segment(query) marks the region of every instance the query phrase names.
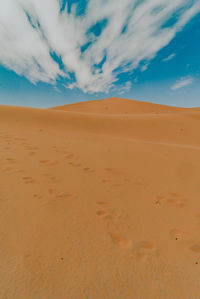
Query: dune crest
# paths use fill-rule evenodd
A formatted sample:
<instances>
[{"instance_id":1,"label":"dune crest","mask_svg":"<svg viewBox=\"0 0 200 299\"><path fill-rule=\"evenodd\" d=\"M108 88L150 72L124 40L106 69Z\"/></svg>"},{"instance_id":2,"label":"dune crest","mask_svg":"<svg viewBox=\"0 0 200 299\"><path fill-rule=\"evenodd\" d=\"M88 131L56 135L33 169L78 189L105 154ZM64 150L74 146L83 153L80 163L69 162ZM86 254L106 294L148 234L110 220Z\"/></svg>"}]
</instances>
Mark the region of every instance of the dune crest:
<instances>
[{"instance_id":1,"label":"dune crest","mask_svg":"<svg viewBox=\"0 0 200 299\"><path fill-rule=\"evenodd\" d=\"M199 298L200 240L199 236L200 214L199 187L200 159L200 141L199 134L200 108L185 109L115 98L105 100L81 103L47 109L40 109L0 106L0 157L1 161L0 176L0 298L127 298Z\"/></svg>"},{"instance_id":2,"label":"dune crest","mask_svg":"<svg viewBox=\"0 0 200 299\"><path fill-rule=\"evenodd\" d=\"M174 112L179 112L192 111L199 110L199 108L183 108L157 104L152 103L126 99L120 98L109 98L104 100L97 100L71 104L49 108L56 110L69 111L78 112L111 114L152 114Z\"/></svg>"}]
</instances>

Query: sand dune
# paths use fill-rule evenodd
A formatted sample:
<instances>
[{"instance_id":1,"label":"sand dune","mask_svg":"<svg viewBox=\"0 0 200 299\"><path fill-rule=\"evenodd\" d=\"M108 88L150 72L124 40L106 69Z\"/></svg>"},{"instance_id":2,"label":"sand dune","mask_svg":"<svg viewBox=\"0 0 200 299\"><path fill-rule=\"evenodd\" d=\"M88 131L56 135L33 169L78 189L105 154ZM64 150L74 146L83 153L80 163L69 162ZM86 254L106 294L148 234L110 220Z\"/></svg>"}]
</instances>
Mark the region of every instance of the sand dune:
<instances>
[{"instance_id":1,"label":"sand dune","mask_svg":"<svg viewBox=\"0 0 200 299\"><path fill-rule=\"evenodd\" d=\"M108 99L46 109L0 106L0 274L0 298L125 298L198 298L200 290L200 234L200 191L199 187L200 159L200 108L186 109L119 99Z\"/></svg>"},{"instance_id":2,"label":"sand dune","mask_svg":"<svg viewBox=\"0 0 200 299\"><path fill-rule=\"evenodd\" d=\"M155 104L146 102L129 100L120 98L109 98L105 100L100 100L84 102L80 103L72 104L61 106L51 108L51 109L58 110L78 112L111 114L140 114L155 113L153 114L160 113L176 112L191 111L195 111L200 109L196 108L190 108L184 109L186 108L173 107L165 105Z\"/></svg>"}]
</instances>

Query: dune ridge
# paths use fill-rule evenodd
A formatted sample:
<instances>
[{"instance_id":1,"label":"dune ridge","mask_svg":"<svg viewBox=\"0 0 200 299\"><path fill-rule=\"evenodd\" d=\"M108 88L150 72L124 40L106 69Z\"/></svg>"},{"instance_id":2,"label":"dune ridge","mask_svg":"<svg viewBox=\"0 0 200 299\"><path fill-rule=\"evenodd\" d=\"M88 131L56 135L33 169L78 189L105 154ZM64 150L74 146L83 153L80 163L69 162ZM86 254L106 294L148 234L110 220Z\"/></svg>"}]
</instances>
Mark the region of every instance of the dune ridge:
<instances>
[{"instance_id":1,"label":"dune ridge","mask_svg":"<svg viewBox=\"0 0 200 299\"><path fill-rule=\"evenodd\" d=\"M110 298L153 298L198 298L200 286L199 274L200 260L200 242L199 233L200 217L199 184L200 162L200 136L199 132L200 108L179 108L113 98L107 100L88 102L46 109L0 106L0 261L0 298Z\"/></svg>"},{"instance_id":2,"label":"dune ridge","mask_svg":"<svg viewBox=\"0 0 200 299\"><path fill-rule=\"evenodd\" d=\"M171 106L152 103L141 101L132 100L120 98L109 98L104 100L87 101L80 103L70 104L51 108L49 109L57 110L70 111L77 112L109 114L141 114L154 113L152 114L159 113L177 112L194 111L200 111L200 108L187 108L173 107Z\"/></svg>"},{"instance_id":3,"label":"dune ridge","mask_svg":"<svg viewBox=\"0 0 200 299\"><path fill-rule=\"evenodd\" d=\"M12 123L27 128L32 127L45 126L49 129L54 130L69 130L94 134L108 135L123 138L127 138L143 140L157 141L158 139L163 142L173 142L184 144L186 139L186 143L191 143L191 145L199 145L199 131L196 129L199 123L200 115L198 108L184 109L186 108L180 108L181 113L168 112L159 114L129 114L131 115L116 114L88 113L76 111L76 104L74 104L75 108L75 112L71 110L69 111L63 110L24 108L20 107L0 106L0 112L1 120L7 122L8 124Z\"/></svg>"}]
</instances>

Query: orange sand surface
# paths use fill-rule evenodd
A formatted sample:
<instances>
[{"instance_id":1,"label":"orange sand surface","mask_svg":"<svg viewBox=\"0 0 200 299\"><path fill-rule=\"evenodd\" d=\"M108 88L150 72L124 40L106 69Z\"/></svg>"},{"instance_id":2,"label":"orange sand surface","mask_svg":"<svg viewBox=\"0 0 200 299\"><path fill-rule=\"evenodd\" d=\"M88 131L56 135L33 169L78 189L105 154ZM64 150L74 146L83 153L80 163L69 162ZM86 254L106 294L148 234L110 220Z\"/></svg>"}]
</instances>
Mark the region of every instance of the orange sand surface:
<instances>
[{"instance_id":1,"label":"orange sand surface","mask_svg":"<svg viewBox=\"0 0 200 299\"><path fill-rule=\"evenodd\" d=\"M56 298L113 299L123 299L136 298L140 299L181 298L195 299L200 297L200 108L186 109L119 99L117 98L76 104L48 109L40 109L0 106L0 299L21 298L52 299Z\"/></svg>"}]
</instances>

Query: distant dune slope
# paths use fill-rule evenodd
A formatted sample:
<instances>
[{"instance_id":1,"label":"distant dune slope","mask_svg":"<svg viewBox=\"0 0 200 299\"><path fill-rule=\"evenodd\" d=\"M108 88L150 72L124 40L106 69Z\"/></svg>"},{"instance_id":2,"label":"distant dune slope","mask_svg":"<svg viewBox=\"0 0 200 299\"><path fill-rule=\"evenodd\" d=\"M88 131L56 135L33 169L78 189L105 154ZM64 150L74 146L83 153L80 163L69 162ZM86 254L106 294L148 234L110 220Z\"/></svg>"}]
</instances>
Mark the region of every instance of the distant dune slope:
<instances>
[{"instance_id":1,"label":"distant dune slope","mask_svg":"<svg viewBox=\"0 0 200 299\"><path fill-rule=\"evenodd\" d=\"M98 100L83 102L50 108L51 109L67 111L80 112L92 113L115 114L134 114L159 113L178 112L182 112L187 110L183 108L169 106L139 101L125 99L119 98L109 98L104 100ZM187 111L196 110L192 108L193 109L188 108Z\"/></svg>"},{"instance_id":2,"label":"distant dune slope","mask_svg":"<svg viewBox=\"0 0 200 299\"><path fill-rule=\"evenodd\" d=\"M80 111L79 106L84 107L83 103L79 104L69 105L71 110L51 109L38 109L18 107L4 106L0 106L0 122L4 121L8 126L14 124L25 129L36 128L39 126L46 127L47 130L55 131L62 130L75 133L84 133L107 135L113 137L126 138L150 141L184 144L199 145L200 143L198 126L199 128L200 112L198 108L190 109L168 107L152 104L128 101L125 101L125 105L129 105L137 108L138 113L128 114L123 114L118 111L118 100L113 100L106 102L108 106L115 107L112 109L119 113L102 113L100 101L91 103L92 107L88 112ZM162 109L162 112L152 113L152 111L157 111L157 109ZM143 105L147 113L142 113ZM120 100L120 106L124 106L122 100ZM100 113L97 112L100 105ZM86 107L90 104L88 101Z\"/></svg>"}]
</instances>

